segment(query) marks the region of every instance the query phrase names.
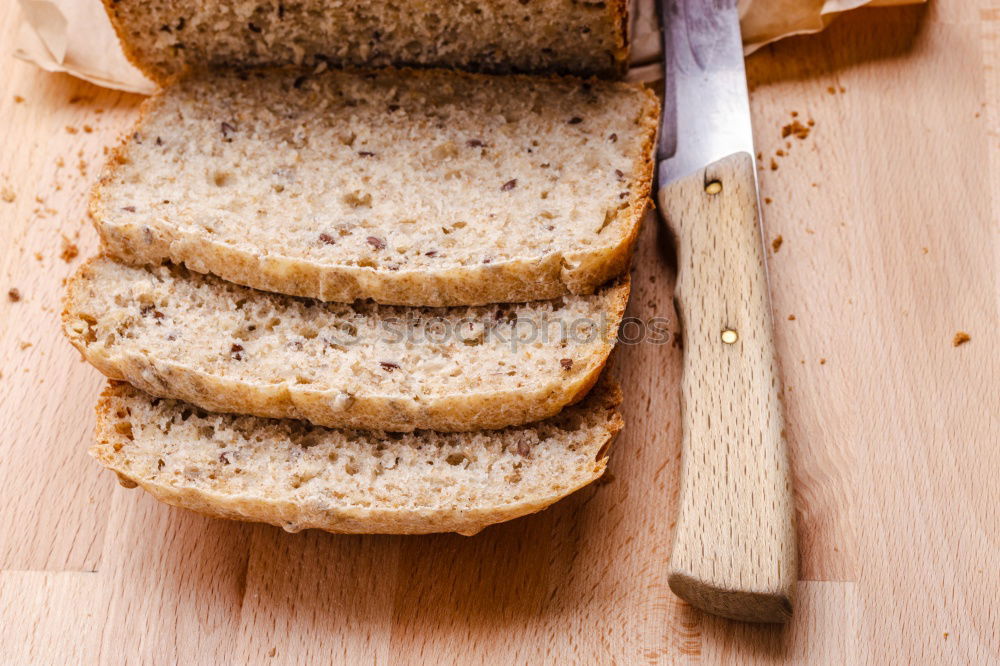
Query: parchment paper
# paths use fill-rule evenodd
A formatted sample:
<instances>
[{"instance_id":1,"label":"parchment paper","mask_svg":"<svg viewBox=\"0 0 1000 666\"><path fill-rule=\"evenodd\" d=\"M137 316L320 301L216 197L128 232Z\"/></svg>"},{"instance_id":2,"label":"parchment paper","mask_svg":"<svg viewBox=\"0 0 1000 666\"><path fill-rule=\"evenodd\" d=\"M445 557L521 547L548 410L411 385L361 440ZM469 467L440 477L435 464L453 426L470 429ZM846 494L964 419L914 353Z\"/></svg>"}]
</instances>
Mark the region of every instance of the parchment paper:
<instances>
[{"instance_id":1,"label":"parchment paper","mask_svg":"<svg viewBox=\"0 0 1000 666\"><path fill-rule=\"evenodd\" d=\"M22 12L15 55L51 72L65 72L101 86L146 94L154 92L157 86L126 60L100 0L19 0ZM863 6L879 6L918 3L925 0L740 0L740 9L745 51L749 53L766 44L786 36L820 31L841 12ZM631 25L633 70L629 79L657 78L660 47L655 0L633 0Z\"/></svg>"}]
</instances>

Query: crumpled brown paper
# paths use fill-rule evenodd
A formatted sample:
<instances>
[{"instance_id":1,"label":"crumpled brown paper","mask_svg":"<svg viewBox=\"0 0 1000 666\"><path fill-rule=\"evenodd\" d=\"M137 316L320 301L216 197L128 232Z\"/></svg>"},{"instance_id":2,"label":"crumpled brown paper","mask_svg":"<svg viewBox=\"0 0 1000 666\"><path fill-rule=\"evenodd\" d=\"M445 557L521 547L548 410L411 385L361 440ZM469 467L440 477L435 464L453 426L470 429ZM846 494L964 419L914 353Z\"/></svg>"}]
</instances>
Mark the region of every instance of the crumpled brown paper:
<instances>
[{"instance_id":1,"label":"crumpled brown paper","mask_svg":"<svg viewBox=\"0 0 1000 666\"><path fill-rule=\"evenodd\" d=\"M15 55L48 71L65 72L101 86L146 94L154 92L158 88L125 58L113 28L100 0L21 0L22 22L19 28Z\"/></svg>"},{"instance_id":2,"label":"crumpled brown paper","mask_svg":"<svg viewBox=\"0 0 1000 666\"><path fill-rule=\"evenodd\" d=\"M100 0L19 0L22 10L22 18L15 55L52 72L65 72L102 86L146 94L154 92L157 87L126 59ZM916 3L925 0L740 0L741 21L745 49L748 54L763 45L786 36L820 31L839 13L861 6L880 6ZM660 46L656 0L633 0L631 34L633 71L628 78L639 79L658 78Z\"/></svg>"},{"instance_id":3,"label":"crumpled brown paper","mask_svg":"<svg viewBox=\"0 0 1000 666\"><path fill-rule=\"evenodd\" d=\"M768 43L787 36L817 32L823 29L840 13L863 6L874 7L922 3L926 0L740 0L741 26L745 49L748 54Z\"/></svg>"}]
</instances>

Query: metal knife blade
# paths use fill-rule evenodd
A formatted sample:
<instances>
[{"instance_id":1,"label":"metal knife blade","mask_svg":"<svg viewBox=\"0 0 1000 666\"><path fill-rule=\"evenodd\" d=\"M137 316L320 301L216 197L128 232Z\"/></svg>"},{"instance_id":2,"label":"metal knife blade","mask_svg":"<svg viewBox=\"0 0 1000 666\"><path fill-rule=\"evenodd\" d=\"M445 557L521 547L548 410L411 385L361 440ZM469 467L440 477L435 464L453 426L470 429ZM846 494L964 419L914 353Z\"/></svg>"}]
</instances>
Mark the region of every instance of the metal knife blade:
<instances>
[{"instance_id":1,"label":"metal knife blade","mask_svg":"<svg viewBox=\"0 0 1000 666\"><path fill-rule=\"evenodd\" d=\"M737 0L664 0L661 4L665 66L665 95L657 155L659 184L663 185L689 174L726 156L739 152L754 154L752 132Z\"/></svg>"}]
</instances>

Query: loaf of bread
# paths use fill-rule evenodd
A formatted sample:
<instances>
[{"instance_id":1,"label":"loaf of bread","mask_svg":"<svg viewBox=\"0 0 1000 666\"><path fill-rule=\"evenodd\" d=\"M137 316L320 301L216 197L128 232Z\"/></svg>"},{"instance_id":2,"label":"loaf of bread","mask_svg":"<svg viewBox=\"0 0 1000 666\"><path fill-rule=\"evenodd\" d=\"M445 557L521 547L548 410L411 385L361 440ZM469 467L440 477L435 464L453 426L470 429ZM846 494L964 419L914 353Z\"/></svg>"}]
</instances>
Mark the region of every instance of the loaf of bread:
<instances>
[{"instance_id":1,"label":"loaf of bread","mask_svg":"<svg viewBox=\"0 0 1000 666\"><path fill-rule=\"evenodd\" d=\"M447 308L412 308L371 304L332 304L262 292L172 266L134 268L98 257L84 264L69 281L63 317L64 332L86 359L110 378L124 380L157 396L182 399L206 410L280 418L301 418L320 425L400 431L423 429L458 431L517 425L546 418L585 394L595 382L613 346L628 296L627 278L591 295L520 304Z\"/></svg>"},{"instance_id":2,"label":"loaf of bread","mask_svg":"<svg viewBox=\"0 0 1000 666\"><path fill-rule=\"evenodd\" d=\"M497 72L542 71L611 77L622 74L628 61L626 0L486 0L426 3L414 0L320 1L245 0L236 3L213 0L103 0L128 57L151 77L161 82L191 66L218 65L246 66L329 63L337 66L430 65Z\"/></svg>"},{"instance_id":3,"label":"loaf of bread","mask_svg":"<svg viewBox=\"0 0 1000 666\"><path fill-rule=\"evenodd\" d=\"M565 78L473 75L445 70L386 70L365 72L328 71L306 75L294 69L195 73L146 102L140 124L113 156L92 196L91 212L106 251L133 265L169 260L255 288L343 303L368 298L384 304L439 306L516 302L587 293L624 271L649 197L658 106L656 95L639 85Z\"/></svg>"},{"instance_id":4,"label":"loaf of bread","mask_svg":"<svg viewBox=\"0 0 1000 666\"><path fill-rule=\"evenodd\" d=\"M488 525L540 510L599 477L605 471L607 446L623 424L615 408L620 400L618 388L602 382L584 401L541 423L503 430L445 434L423 431L405 434L320 428L302 422L206 413L182 402L152 397L124 383L111 383L97 407L96 443L90 452L101 464L116 472L124 486L140 485L159 500L211 516L270 523L292 531L315 528L344 533L405 533L456 532L472 535Z\"/></svg>"}]
</instances>

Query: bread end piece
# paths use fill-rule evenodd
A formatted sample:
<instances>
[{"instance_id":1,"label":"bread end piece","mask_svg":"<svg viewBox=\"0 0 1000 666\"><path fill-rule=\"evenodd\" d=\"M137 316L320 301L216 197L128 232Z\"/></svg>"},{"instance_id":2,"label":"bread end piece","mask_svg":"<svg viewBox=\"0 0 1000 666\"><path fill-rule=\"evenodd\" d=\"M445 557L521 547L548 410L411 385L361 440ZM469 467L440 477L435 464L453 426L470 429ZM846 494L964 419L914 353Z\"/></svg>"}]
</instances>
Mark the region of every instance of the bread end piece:
<instances>
[{"instance_id":1,"label":"bread end piece","mask_svg":"<svg viewBox=\"0 0 1000 666\"><path fill-rule=\"evenodd\" d=\"M177 0L171 1L103 0L103 5L128 60L154 81L164 86L191 67L300 65L311 67L321 62L339 67L378 66L437 66L493 73L550 73L620 78L629 68L628 0L593 2L570 0L542 0L531 3L514 0L487 0L486 12L471 16L466 6L442 4L430 13L422 2L378 0L335 7L313 0L297 3L263 3L235 10L247 21L235 21L230 7L216 0ZM229 26L223 31L214 28L221 21Z\"/></svg>"}]
</instances>

